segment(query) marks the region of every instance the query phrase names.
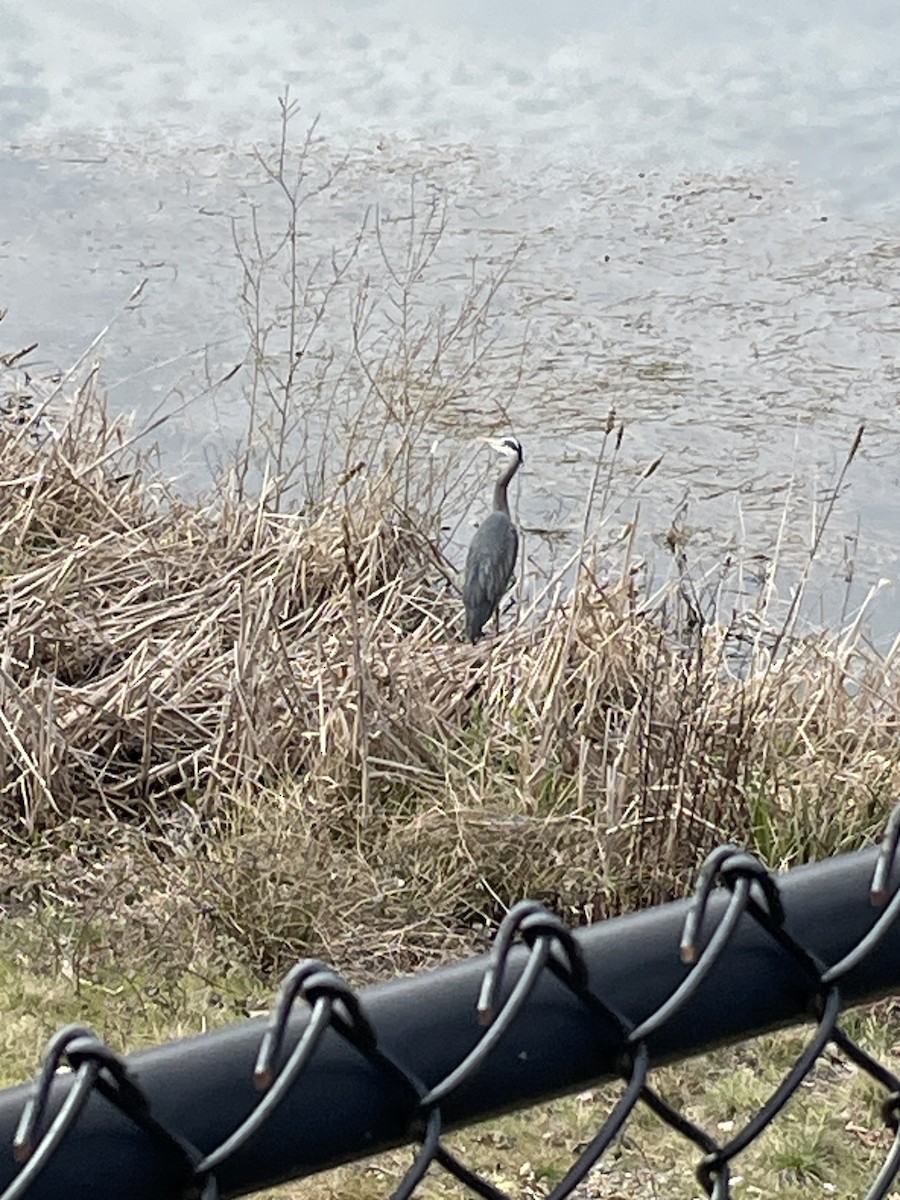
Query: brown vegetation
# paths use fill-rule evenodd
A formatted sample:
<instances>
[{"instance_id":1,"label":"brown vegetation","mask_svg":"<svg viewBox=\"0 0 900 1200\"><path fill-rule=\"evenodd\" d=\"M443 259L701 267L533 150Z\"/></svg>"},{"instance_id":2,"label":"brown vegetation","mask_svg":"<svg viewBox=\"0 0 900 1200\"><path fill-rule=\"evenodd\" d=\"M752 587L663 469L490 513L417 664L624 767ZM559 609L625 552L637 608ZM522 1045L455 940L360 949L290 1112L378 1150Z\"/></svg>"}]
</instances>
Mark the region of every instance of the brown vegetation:
<instances>
[{"instance_id":1,"label":"brown vegetation","mask_svg":"<svg viewBox=\"0 0 900 1200\"><path fill-rule=\"evenodd\" d=\"M758 849L775 867L861 842L879 824L897 788L893 668L851 641L793 640L789 629L739 642L736 623L695 627L670 594L651 603L637 591L626 555L615 577L600 578L587 540L572 593L472 648L460 640L460 603L451 566L425 529L437 528L436 514L402 510L397 479L358 472L302 511L290 513L232 490L192 502L178 499L107 415L90 379L48 436L35 418L0 426L0 586L4 611L0 671L0 790L9 894L105 915L106 936L130 937L140 927L152 959L178 964L200 943L269 973L304 953L325 954L362 978L412 966L476 945L507 905L526 894L546 900L574 923L683 892L700 856L713 845L733 838Z\"/></svg>"}]
</instances>

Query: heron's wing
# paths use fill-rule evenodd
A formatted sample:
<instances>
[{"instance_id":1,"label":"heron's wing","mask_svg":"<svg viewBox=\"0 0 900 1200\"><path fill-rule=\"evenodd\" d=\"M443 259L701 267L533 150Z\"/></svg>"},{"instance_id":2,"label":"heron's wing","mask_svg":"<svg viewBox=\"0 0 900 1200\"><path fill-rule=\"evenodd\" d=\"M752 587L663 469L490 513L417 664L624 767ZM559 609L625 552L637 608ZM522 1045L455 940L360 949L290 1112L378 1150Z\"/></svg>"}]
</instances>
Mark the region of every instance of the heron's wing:
<instances>
[{"instance_id":1,"label":"heron's wing","mask_svg":"<svg viewBox=\"0 0 900 1200\"><path fill-rule=\"evenodd\" d=\"M478 636L512 582L518 549L518 533L506 514L495 512L489 515L476 532L469 549L466 562L463 595L470 635Z\"/></svg>"}]
</instances>

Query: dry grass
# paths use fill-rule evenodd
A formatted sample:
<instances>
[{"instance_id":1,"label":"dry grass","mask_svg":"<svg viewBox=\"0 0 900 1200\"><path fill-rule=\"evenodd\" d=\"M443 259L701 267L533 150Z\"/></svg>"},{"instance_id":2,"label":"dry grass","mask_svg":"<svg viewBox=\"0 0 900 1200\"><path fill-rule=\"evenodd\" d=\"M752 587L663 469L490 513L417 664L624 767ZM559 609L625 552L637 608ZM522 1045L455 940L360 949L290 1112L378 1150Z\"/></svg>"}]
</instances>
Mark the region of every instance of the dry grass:
<instances>
[{"instance_id":1,"label":"dry grass","mask_svg":"<svg viewBox=\"0 0 900 1200\"><path fill-rule=\"evenodd\" d=\"M39 436L35 421L0 425L0 581L4 619L0 657L0 811L9 836L4 857L12 892L104 912L106 931L163 928L178 936L148 937L148 949L216 945L268 975L302 952L323 953L366 978L452 954L480 941L507 905L526 894L542 898L575 924L683 892L700 856L723 839L747 842L776 867L859 843L877 827L897 789L896 684L893 666L844 638L801 641L777 631L738 646L735 622L691 632L671 595L652 601L636 592L627 556L615 576L599 577L587 541L572 594L475 648L460 641L460 608L451 565L423 530L437 526L436 514L401 510L398 479L357 472L300 512L274 510L265 491L252 499L220 490L212 500L180 501L109 418L91 379L72 399L53 436ZM129 912L120 902L126 877L141 902Z\"/></svg>"}]
</instances>

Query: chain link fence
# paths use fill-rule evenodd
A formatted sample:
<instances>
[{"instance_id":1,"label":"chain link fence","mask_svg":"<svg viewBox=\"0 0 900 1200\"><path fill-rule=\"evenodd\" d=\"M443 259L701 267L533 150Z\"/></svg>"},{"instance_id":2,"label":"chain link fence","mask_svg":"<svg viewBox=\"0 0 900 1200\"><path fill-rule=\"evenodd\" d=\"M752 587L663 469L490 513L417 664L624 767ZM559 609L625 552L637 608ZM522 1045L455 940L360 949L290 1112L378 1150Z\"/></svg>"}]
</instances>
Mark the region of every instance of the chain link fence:
<instances>
[{"instance_id":1,"label":"chain link fence","mask_svg":"<svg viewBox=\"0 0 900 1200\"><path fill-rule=\"evenodd\" d=\"M588 1174L643 1104L684 1137L705 1195L730 1198L733 1162L769 1125L810 1074L828 1045L835 1046L883 1089L883 1118L894 1139L867 1196L886 1198L900 1169L900 1080L847 1035L838 1022L845 1007L900 989L899 808L877 847L773 876L752 856L730 845L714 850L701 869L693 898L571 932L557 916L529 900L516 905L503 921L490 955L357 992L321 961L302 961L286 975L269 1016L121 1059L85 1027L65 1027L51 1039L35 1084L0 1092L0 1200L216 1198L243 1194L410 1142L416 1147L410 1167L391 1193L398 1200L412 1197L430 1169L446 1170L475 1195L500 1200L505 1194L450 1152L441 1141L446 1129L616 1078L620 1098L548 1198L577 1197ZM649 1082L652 1066L810 1017L816 1028L791 1069L749 1122L726 1141L716 1140L664 1100Z\"/></svg>"}]
</instances>

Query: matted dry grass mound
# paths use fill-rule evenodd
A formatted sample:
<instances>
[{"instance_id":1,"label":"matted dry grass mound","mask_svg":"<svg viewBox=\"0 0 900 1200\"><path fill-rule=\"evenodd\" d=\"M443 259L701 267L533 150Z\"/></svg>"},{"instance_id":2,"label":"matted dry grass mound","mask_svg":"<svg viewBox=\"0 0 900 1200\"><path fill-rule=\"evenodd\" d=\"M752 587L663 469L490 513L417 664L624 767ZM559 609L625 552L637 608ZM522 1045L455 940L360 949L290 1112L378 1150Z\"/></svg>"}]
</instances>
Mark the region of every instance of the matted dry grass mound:
<instances>
[{"instance_id":1,"label":"matted dry grass mound","mask_svg":"<svg viewBox=\"0 0 900 1200\"><path fill-rule=\"evenodd\" d=\"M613 579L600 579L586 547L576 586L566 601L472 648L461 641L461 612L452 569L422 530L433 516L400 511L389 478L371 486L362 474L300 513L273 512L264 493L250 502L218 491L214 500L180 501L130 444L89 385L74 397L51 435L31 421L0 423L0 816L21 848L31 840L55 871L54 897L110 895L83 864L120 852L132 878L143 879L142 928L186 910L240 945L268 970L295 953L341 949L411 961L486 925L521 894L539 895L576 921L681 892L699 857L714 844L736 837L761 850L776 865L855 843L881 820L898 783L897 688L892 663L864 653L854 640L758 639L735 665L734 626L681 634L635 588L626 565ZM54 830L65 831L63 852L50 849Z\"/></svg>"}]
</instances>

